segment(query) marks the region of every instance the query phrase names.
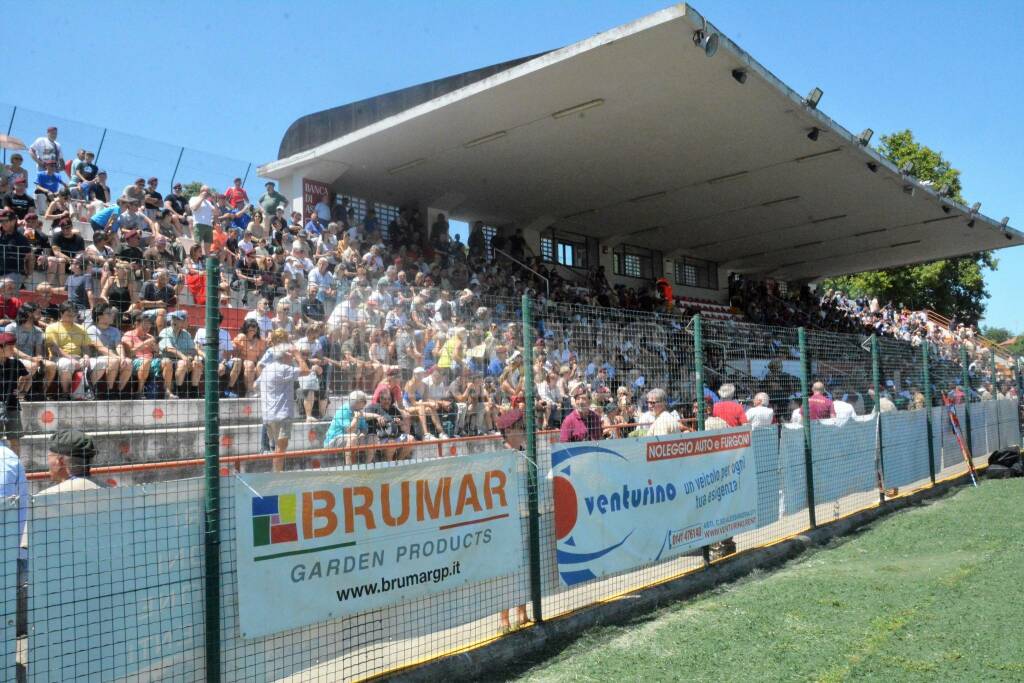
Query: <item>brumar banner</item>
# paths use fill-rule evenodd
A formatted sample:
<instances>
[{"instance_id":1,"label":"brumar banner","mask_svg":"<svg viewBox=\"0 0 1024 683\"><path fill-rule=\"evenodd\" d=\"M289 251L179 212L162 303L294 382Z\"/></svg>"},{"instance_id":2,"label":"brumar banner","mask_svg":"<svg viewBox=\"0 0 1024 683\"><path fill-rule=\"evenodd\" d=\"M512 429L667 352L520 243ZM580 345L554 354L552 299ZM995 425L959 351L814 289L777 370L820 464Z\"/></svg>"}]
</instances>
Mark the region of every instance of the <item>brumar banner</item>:
<instances>
[{"instance_id":1,"label":"brumar banner","mask_svg":"<svg viewBox=\"0 0 1024 683\"><path fill-rule=\"evenodd\" d=\"M568 586L675 556L757 527L757 482L749 427L711 432L554 445L552 455L552 472L555 513L556 553L560 578Z\"/></svg>"},{"instance_id":2,"label":"brumar banner","mask_svg":"<svg viewBox=\"0 0 1024 683\"><path fill-rule=\"evenodd\" d=\"M353 614L447 591L469 583L514 573L522 565L523 549L516 454L509 450L486 454L371 469L258 474L237 478L234 486L240 626L243 637L256 637L340 616Z\"/></svg>"}]
</instances>

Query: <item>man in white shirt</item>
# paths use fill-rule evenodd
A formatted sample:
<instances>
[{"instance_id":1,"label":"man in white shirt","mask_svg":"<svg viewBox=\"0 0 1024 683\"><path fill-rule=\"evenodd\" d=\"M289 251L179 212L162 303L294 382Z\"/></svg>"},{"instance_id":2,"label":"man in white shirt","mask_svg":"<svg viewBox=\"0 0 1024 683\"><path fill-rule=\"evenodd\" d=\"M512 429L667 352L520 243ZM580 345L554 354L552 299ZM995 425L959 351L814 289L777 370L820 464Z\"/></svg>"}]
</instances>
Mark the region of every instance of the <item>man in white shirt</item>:
<instances>
[{"instance_id":1,"label":"man in white shirt","mask_svg":"<svg viewBox=\"0 0 1024 683\"><path fill-rule=\"evenodd\" d=\"M44 169L47 161L53 161L59 169L64 167L64 161L60 144L57 140L58 129L54 126L47 128L47 135L36 139L29 148L30 155L37 165L40 172Z\"/></svg>"},{"instance_id":2,"label":"man in white shirt","mask_svg":"<svg viewBox=\"0 0 1024 683\"><path fill-rule=\"evenodd\" d=\"M662 436L680 432L679 421L667 409L667 395L663 389L657 388L647 392L647 403L648 409L654 416L654 421L647 430L647 436Z\"/></svg>"},{"instance_id":3,"label":"man in white shirt","mask_svg":"<svg viewBox=\"0 0 1024 683\"><path fill-rule=\"evenodd\" d=\"M195 223L193 227L193 236L196 243L202 245L204 255L208 254L213 240L213 223L218 211L212 199L210 187L203 185L199 194L191 199L189 203Z\"/></svg>"},{"instance_id":4,"label":"man in white shirt","mask_svg":"<svg viewBox=\"0 0 1024 683\"><path fill-rule=\"evenodd\" d=\"M287 449L295 416L295 392L294 385L299 377L310 374L310 369L306 364L301 354L296 354L290 345L280 345L271 350L271 360L262 366L262 371L257 381L260 388L260 402L262 422L266 430L269 443L275 448L275 452L283 454ZM277 472L284 471L284 457L276 457L273 461L273 471Z\"/></svg>"},{"instance_id":5,"label":"man in white shirt","mask_svg":"<svg viewBox=\"0 0 1024 683\"><path fill-rule=\"evenodd\" d=\"M769 426L773 423L774 417L774 412L770 405L770 399L767 393L763 392L758 392L753 399L753 406L746 411L747 419L752 428L756 428Z\"/></svg>"},{"instance_id":6,"label":"man in white shirt","mask_svg":"<svg viewBox=\"0 0 1024 683\"><path fill-rule=\"evenodd\" d=\"M833 406L835 413L835 424L838 426L843 426L856 415L856 410L853 404L848 401L849 395L838 390L834 396L838 397L833 400Z\"/></svg>"}]
</instances>

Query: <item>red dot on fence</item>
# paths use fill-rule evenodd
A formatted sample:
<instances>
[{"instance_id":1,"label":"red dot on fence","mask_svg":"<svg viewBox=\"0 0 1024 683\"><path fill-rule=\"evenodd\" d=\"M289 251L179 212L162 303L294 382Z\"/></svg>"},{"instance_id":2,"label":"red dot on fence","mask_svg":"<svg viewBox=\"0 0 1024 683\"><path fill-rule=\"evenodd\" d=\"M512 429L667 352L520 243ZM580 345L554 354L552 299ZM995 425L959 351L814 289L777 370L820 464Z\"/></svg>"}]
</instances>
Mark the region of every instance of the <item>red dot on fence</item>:
<instances>
[{"instance_id":1,"label":"red dot on fence","mask_svg":"<svg viewBox=\"0 0 1024 683\"><path fill-rule=\"evenodd\" d=\"M165 414L162 409L158 407L153 410L152 415L155 420L160 420L164 418Z\"/></svg>"},{"instance_id":2,"label":"red dot on fence","mask_svg":"<svg viewBox=\"0 0 1024 683\"><path fill-rule=\"evenodd\" d=\"M42 412L40 416L40 420L42 424L47 425L51 424L55 419L55 415L52 411L47 409Z\"/></svg>"},{"instance_id":3,"label":"red dot on fence","mask_svg":"<svg viewBox=\"0 0 1024 683\"><path fill-rule=\"evenodd\" d=\"M220 475L221 476L226 477L230 475L228 467L224 466L222 466L219 471Z\"/></svg>"},{"instance_id":4,"label":"red dot on fence","mask_svg":"<svg viewBox=\"0 0 1024 683\"><path fill-rule=\"evenodd\" d=\"M316 469L321 467L321 463L319 459L313 459L310 464L312 468Z\"/></svg>"},{"instance_id":5,"label":"red dot on fence","mask_svg":"<svg viewBox=\"0 0 1024 683\"><path fill-rule=\"evenodd\" d=\"M252 412L252 406L250 405L245 405L242 409L242 411L243 415L247 416L251 416Z\"/></svg>"},{"instance_id":6,"label":"red dot on fence","mask_svg":"<svg viewBox=\"0 0 1024 683\"><path fill-rule=\"evenodd\" d=\"M113 478L110 478L106 480L107 485L111 487L116 487L118 484L117 480Z\"/></svg>"},{"instance_id":7,"label":"red dot on fence","mask_svg":"<svg viewBox=\"0 0 1024 683\"><path fill-rule=\"evenodd\" d=\"M123 455L125 455L129 453L131 449L131 446L129 442L120 442L118 445L119 452Z\"/></svg>"},{"instance_id":8,"label":"red dot on fence","mask_svg":"<svg viewBox=\"0 0 1024 683\"><path fill-rule=\"evenodd\" d=\"M453 445L452 444L449 448L449 453L452 457L453 456L457 455L457 447Z\"/></svg>"},{"instance_id":9,"label":"red dot on fence","mask_svg":"<svg viewBox=\"0 0 1024 683\"><path fill-rule=\"evenodd\" d=\"M315 442L319 441L318 434L315 430L310 430L307 435L310 442Z\"/></svg>"},{"instance_id":10,"label":"red dot on fence","mask_svg":"<svg viewBox=\"0 0 1024 683\"><path fill-rule=\"evenodd\" d=\"M233 443L233 437L228 435L224 435L221 439L221 447L230 447Z\"/></svg>"}]
</instances>

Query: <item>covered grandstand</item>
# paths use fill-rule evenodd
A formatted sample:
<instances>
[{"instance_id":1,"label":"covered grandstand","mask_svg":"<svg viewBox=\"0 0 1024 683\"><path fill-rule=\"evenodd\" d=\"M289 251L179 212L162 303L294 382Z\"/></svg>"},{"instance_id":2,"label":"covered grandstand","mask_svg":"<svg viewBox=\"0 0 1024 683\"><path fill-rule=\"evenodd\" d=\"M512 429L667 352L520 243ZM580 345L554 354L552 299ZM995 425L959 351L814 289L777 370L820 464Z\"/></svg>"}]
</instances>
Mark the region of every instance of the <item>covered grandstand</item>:
<instances>
[{"instance_id":1,"label":"covered grandstand","mask_svg":"<svg viewBox=\"0 0 1024 683\"><path fill-rule=\"evenodd\" d=\"M825 115L814 100L794 92L688 5L677 5L561 49L401 90L303 117L292 124L281 142L279 159L260 168L261 174L279 180L286 196L300 197L304 178L325 183L333 191L393 206L414 206L431 218L436 212L510 232L520 228L530 248L554 263L586 269L601 265L613 280L629 286L666 274L684 295L725 303L728 272L795 282L1024 244L1023 234L956 202L900 171L868 146L869 136L851 133ZM698 31L717 39L717 50L693 42ZM694 273L716 269L697 289Z\"/></svg>"}]
</instances>

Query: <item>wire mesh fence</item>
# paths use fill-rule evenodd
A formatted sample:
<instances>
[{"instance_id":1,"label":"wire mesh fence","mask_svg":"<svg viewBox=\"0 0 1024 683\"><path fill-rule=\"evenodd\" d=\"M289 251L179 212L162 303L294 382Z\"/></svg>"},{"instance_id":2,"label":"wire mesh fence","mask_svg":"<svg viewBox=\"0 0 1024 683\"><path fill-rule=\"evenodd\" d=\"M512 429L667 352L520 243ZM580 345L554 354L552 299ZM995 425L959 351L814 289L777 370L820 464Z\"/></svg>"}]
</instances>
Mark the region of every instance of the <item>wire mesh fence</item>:
<instances>
[{"instance_id":1,"label":"wire mesh fence","mask_svg":"<svg viewBox=\"0 0 1024 683\"><path fill-rule=\"evenodd\" d=\"M21 402L21 439L8 441L27 468L32 495L8 498L0 511L4 542L5 675L33 680L202 679L216 665L223 680L363 680L483 644L511 630L689 574L737 553L759 548L966 471L965 448L981 466L991 451L1021 442L1016 376L1000 376L990 363L883 339L544 302L455 295L396 285L404 300L383 307L400 315L379 315L380 300L391 286L357 285L318 322L286 313L280 320L296 325L286 342L258 328L221 336L218 363L219 410L208 416L200 391L211 378L202 376L194 393L171 399ZM515 452L517 564L499 575L430 594L411 593L374 608L247 634L242 626L245 601L258 600L239 579L250 521L236 514L258 491L264 476L374 477L393 482L420 467L448 467L458 475L506 447ZM689 432L730 434L748 428L754 520L735 534L674 554L642 556L627 567L567 581L563 459L567 446L622 452L654 443L676 443ZM216 578L220 599L211 622L208 557L202 557L212 518L204 514L203 455L211 429L217 438ZM96 453L90 468L63 476L52 455L54 435L72 428L90 434ZM311 555L295 557L286 591L316 572ZM219 655L212 665L206 651L208 623L217 624ZM340 571L323 579L339 591L354 586ZM207 353L212 347L191 333L192 344ZM20 538L19 500L29 532ZM246 387L247 360L259 374ZM288 404L288 418L279 418L279 399ZM43 493L54 484L73 491Z\"/></svg>"}]
</instances>

